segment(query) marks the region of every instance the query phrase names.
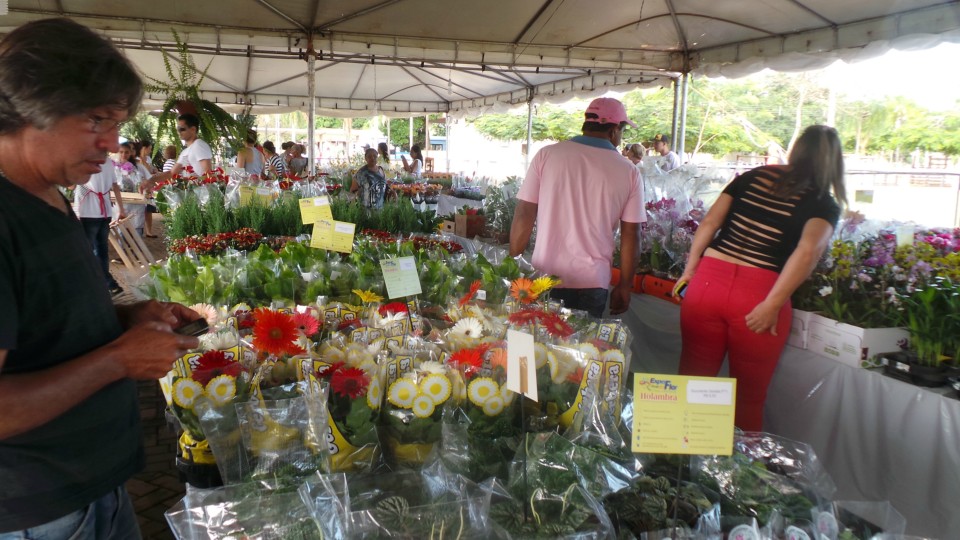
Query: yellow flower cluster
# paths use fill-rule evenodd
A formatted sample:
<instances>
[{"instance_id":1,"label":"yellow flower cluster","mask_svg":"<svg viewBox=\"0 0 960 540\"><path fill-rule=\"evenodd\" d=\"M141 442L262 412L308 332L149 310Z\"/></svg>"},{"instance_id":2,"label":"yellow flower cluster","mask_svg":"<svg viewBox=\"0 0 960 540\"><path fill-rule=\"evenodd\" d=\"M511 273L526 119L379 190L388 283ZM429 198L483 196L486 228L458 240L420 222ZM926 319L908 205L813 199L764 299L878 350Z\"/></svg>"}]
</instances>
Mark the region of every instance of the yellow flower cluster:
<instances>
[{"instance_id":1,"label":"yellow flower cluster","mask_svg":"<svg viewBox=\"0 0 960 540\"><path fill-rule=\"evenodd\" d=\"M236 383L235 378L228 375L219 375L209 381L205 387L198 382L190 378L179 378L173 385L173 400L179 406L185 409L192 409L197 399L205 395L218 406L228 403L236 394Z\"/></svg>"},{"instance_id":2,"label":"yellow flower cluster","mask_svg":"<svg viewBox=\"0 0 960 540\"><path fill-rule=\"evenodd\" d=\"M452 383L446 375L439 373L428 373L418 384L415 378L402 377L389 385L387 398L389 403L399 408L411 409L417 417L424 418L430 417L434 412L436 407L442 404L450 397L452 389Z\"/></svg>"}]
</instances>

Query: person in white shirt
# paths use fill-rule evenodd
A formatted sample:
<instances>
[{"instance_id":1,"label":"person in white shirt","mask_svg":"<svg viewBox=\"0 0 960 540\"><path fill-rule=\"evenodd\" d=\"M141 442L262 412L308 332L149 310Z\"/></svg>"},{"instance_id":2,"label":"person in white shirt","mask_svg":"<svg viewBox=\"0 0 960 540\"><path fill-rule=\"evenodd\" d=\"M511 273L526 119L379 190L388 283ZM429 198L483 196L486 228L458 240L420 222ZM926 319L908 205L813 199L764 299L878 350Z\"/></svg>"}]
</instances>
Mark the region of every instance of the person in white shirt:
<instances>
[{"instance_id":1,"label":"person in white shirt","mask_svg":"<svg viewBox=\"0 0 960 540\"><path fill-rule=\"evenodd\" d=\"M81 223L95 255L99 261L111 293L123 292L118 283L109 272L108 236L110 224L112 220L112 209L109 192L113 192L121 220L127 216L123 205L120 187L115 172L115 164L108 159L101 167L100 171L92 175L89 181L76 187L74 194L74 211Z\"/></svg>"},{"instance_id":2,"label":"person in white shirt","mask_svg":"<svg viewBox=\"0 0 960 540\"><path fill-rule=\"evenodd\" d=\"M419 145L413 145L410 150L410 155L413 160L411 164L407 161L406 156L402 156L403 166L404 171L408 173L413 177L419 179L422 175L424 161L421 149Z\"/></svg>"},{"instance_id":3,"label":"person in white shirt","mask_svg":"<svg viewBox=\"0 0 960 540\"><path fill-rule=\"evenodd\" d=\"M169 171L164 171L153 176L141 185L141 192L152 190L157 183L170 179L183 171L190 176L202 176L212 170L212 150L206 142L198 138L199 118L192 114L181 114L177 119L177 129L184 143L185 147L173 168Z\"/></svg>"},{"instance_id":4,"label":"person in white shirt","mask_svg":"<svg viewBox=\"0 0 960 540\"><path fill-rule=\"evenodd\" d=\"M654 150L663 157L657 162L663 172L668 172L680 166L681 162L679 156L670 149L670 139L668 135L658 134L654 138Z\"/></svg>"}]
</instances>

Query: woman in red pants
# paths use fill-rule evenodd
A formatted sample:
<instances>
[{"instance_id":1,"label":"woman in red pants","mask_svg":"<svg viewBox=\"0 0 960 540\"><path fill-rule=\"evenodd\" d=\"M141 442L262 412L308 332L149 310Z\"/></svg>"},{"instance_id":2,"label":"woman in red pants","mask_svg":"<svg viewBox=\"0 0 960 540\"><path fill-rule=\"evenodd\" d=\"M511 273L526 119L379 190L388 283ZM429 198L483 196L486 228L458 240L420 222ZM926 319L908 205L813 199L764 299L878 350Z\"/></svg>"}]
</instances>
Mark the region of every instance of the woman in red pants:
<instances>
[{"instance_id":1,"label":"woman in red pants","mask_svg":"<svg viewBox=\"0 0 960 540\"><path fill-rule=\"evenodd\" d=\"M828 245L840 213L839 201L846 203L841 142L835 129L825 126L809 126L795 143L786 165L763 166L740 175L727 186L700 225L694 238L686 268L678 283L688 283L681 309L682 351L679 373L684 375L717 376L725 356L729 355L730 375L737 379L736 426L747 431L762 431L763 409L768 385L786 342L791 324L790 295L810 274Z\"/></svg>"}]
</instances>

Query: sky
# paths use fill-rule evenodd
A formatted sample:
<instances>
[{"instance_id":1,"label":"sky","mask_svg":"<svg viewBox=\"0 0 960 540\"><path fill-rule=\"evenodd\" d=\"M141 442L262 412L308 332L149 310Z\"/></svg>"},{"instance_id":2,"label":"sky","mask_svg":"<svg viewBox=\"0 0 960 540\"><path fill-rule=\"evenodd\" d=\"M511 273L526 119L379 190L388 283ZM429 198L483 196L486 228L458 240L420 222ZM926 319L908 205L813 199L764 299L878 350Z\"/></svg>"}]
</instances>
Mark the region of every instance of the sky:
<instances>
[{"instance_id":1,"label":"sky","mask_svg":"<svg viewBox=\"0 0 960 540\"><path fill-rule=\"evenodd\" d=\"M854 98L881 98L885 96L905 96L932 110L952 108L960 97L960 71L956 68L960 54L960 44L945 43L936 47L920 51L891 51L882 56L860 62L847 64L840 61L826 69L824 75L836 81L837 89Z\"/></svg>"}]
</instances>

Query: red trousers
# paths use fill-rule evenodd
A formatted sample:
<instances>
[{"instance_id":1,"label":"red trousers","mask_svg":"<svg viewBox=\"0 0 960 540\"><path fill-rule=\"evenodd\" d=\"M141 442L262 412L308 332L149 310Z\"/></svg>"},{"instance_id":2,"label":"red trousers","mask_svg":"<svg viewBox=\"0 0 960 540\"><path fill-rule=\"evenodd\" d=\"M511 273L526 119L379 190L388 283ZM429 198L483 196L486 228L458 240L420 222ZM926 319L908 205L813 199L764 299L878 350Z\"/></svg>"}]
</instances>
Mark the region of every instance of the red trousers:
<instances>
[{"instance_id":1,"label":"red trousers","mask_svg":"<svg viewBox=\"0 0 960 540\"><path fill-rule=\"evenodd\" d=\"M681 375L717 376L725 356L729 355L729 375L737 380L735 425L746 431L762 431L763 409L769 383L789 335L792 313L790 302L783 306L779 314L775 336L769 333L757 334L747 328L745 318L768 294L779 276L775 271L738 265L710 257L704 257L687 288L681 307L682 352L679 371Z\"/></svg>"}]
</instances>

